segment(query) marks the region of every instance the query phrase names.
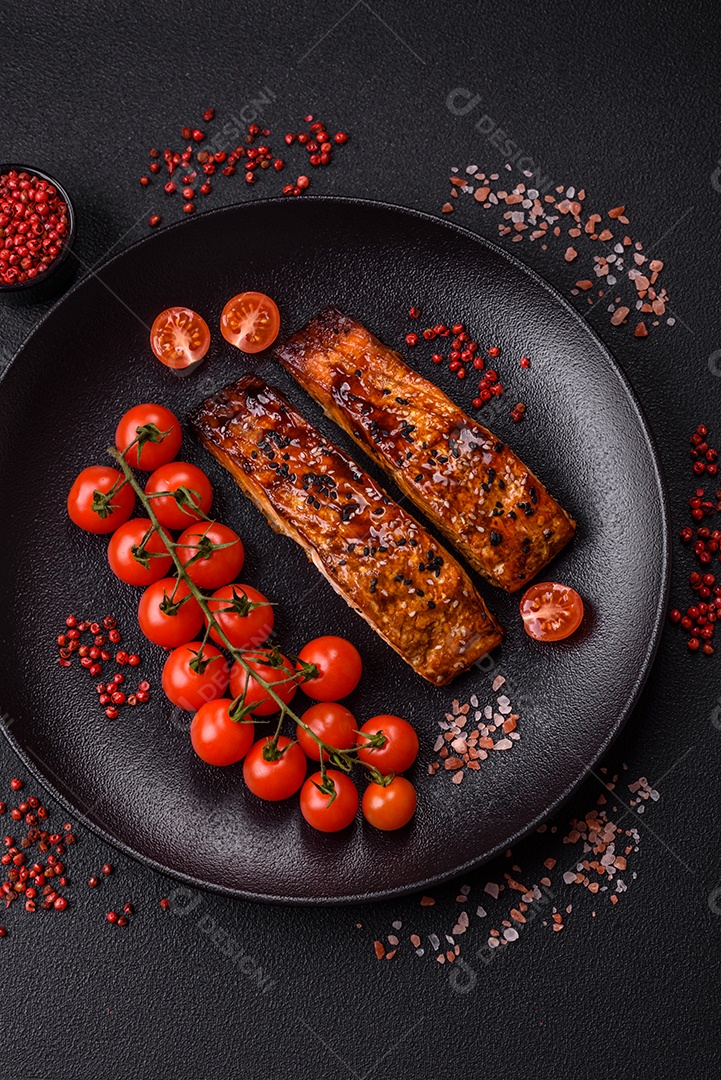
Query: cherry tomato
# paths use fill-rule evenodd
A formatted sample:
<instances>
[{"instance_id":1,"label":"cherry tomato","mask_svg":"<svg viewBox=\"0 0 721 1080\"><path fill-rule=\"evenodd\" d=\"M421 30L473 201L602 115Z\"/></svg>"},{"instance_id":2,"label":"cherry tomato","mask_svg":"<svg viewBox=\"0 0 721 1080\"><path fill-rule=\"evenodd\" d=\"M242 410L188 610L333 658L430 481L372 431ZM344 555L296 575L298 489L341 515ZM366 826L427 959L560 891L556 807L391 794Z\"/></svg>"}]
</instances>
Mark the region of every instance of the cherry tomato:
<instances>
[{"instance_id":1,"label":"cherry tomato","mask_svg":"<svg viewBox=\"0 0 721 1080\"><path fill-rule=\"evenodd\" d=\"M141 630L150 641L165 648L176 648L196 636L203 625L203 614L199 605L185 582L175 578L167 577L159 580L149 586L142 594L138 608L138 618Z\"/></svg>"},{"instance_id":2,"label":"cherry tomato","mask_svg":"<svg viewBox=\"0 0 721 1080\"><path fill-rule=\"evenodd\" d=\"M242 568L244 560L244 546L238 535L231 529L217 522L188 526L177 540L177 553L192 581L202 589L214 590L234 580ZM223 545L220 549L211 545Z\"/></svg>"},{"instance_id":3,"label":"cherry tomato","mask_svg":"<svg viewBox=\"0 0 721 1080\"><path fill-rule=\"evenodd\" d=\"M348 827L355 818L359 804L358 792L354 783L347 775L337 770L329 769L325 772L326 784L332 783L335 790L335 797L318 789L324 779L319 771L305 781L300 794L300 808L303 816L310 826L321 832L336 832Z\"/></svg>"},{"instance_id":4,"label":"cherry tomato","mask_svg":"<svg viewBox=\"0 0 721 1080\"><path fill-rule=\"evenodd\" d=\"M341 704L321 702L312 706L302 714L301 719L326 743L340 750L349 750L355 746L358 727L356 719L350 711ZM316 741L298 724L295 738L308 757L316 761L320 761L320 749ZM328 756L324 750L324 761Z\"/></svg>"},{"instance_id":5,"label":"cherry tomato","mask_svg":"<svg viewBox=\"0 0 721 1080\"><path fill-rule=\"evenodd\" d=\"M304 663L315 664L318 670L317 676L302 681L302 688L309 697L319 701L336 701L345 697L356 688L362 673L362 661L357 649L348 640L335 636L323 636L313 640L304 646L299 655L299 660Z\"/></svg>"},{"instance_id":6,"label":"cherry tomato","mask_svg":"<svg viewBox=\"0 0 721 1080\"><path fill-rule=\"evenodd\" d=\"M243 775L249 790L259 798L270 801L279 801L291 796L299 789L305 778L306 772L306 758L298 745L285 736L279 736L275 747L270 736L256 742L246 756L243 767Z\"/></svg>"},{"instance_id":7,"label":"cherry tomato","mask_svg":"<svg viewBox=\"0 0 721 1080\"><path fill-rule=\"evenodd\" d=\"M270 297L258 292L245 292L237 295L227 302L221 315L220 327L223 337L231 344L248 354L254 354L270 346L279 334L280 317L277 305Z\"/></svg>"},{"instance_id":8,"label":"cherry tomato","mask_svg":"<svg viewBox=\"0 0 721 1080\"><path fill-rule=\"evenodd\" d=\"M265 642L273 629L274 621L273 607L262 593L248 585L231 584L217 590L208 601L208 606L230 641L237 648L257 648ZM214 641L225 648L225 643L216 630L212 628L210 635Z\"/></svg>"},{"instance_id":9,"label":"cherry tomato","mask_svg":"<svg viewBox=\"0 0 721 1080\"><path fill-rule=\"evenodd\" d=\"M404 772L412 765L418 755L419 743L416 731L405 719L389 714L383 714L372 718L362 725L358 739L358 747L368 747L368 736L382 731L387 740L382 747L360 749L358 755L359 759L374 766L383 774Z\"/></svg>"},{"instance_id":10,"label":"cherry tomato","mask_svg":"<svg viewBox=\"0 0 721 1080\"><path fill-rule=\"evenodd\" d=\"M166 366L174 370L184 369L200 362L207 353L210 343L210 332L207 324L203 318L189 308L176 306L166 309L157 316L152 325L150 336L150 342L152 350L157 359Z\"/></svg>"},{"instance_id":11,"label":"cherry tomato","mask_svg":"<svg viewBox=\"0 0 721 1080\"><path fill-rule=\"evenodd\" d=\"M158 519L163 526L169 529L181 530L198 521L209 512L213 497L212 487L209 479L201 469L191 464L183 462L173 462L162 466L153 472L146 484L145 492L149 495L165 491L179 493L175 495L159 496L152 499L152 507Z\"/></svg>"},{"instance_id":12,"label":"cherry tomato","mask_svg":"<svg viewBox=\"0 0 721 1080\"><path fill-rule=\"evenodd\" d=\"M540 641L558 641L567 638L577 630L583 618L584 610L583 602L579 594L569 586L552 582L533 584L523 595L520 602L520 611L527 634L534 639Z\"/></svg>"},{"instance_id":13,"label":"cherry tomato","mask_svg":"<svg viewBox=\"0 0 721 1080\"><path fill-rule=\"evenodd\" d=\"M248 654L244 658L254 673L271 685L284 704L288 704L294 696L297 688L294 669L290 661L275 650L265 649ZM236 661L231 670L230 683L232 693L235 698L243 695L245 704L255 703L252 714L262 716L270 715L280 710L280 706L256 680L252 675L247 674L240 662Z\"/></svg>"},{"instance_id":14,"label":"cherry tomato","mask_svg":"<svg viewBox=\"0 0 721 1080\"><path fill-rule=\"evenodd\" d=\"M417 801L415 789L407 779L401 776L396 776L385 786L373 782L369 784L364 793L362 801L362 812L367 821L376 828L385 831L391 831L401 828L409 822L415 812Z\"/></svg>"},{"instance_id":15,"label":"cherry tomato","mask_svg":"<svg viewBox=\"0 0 721 1080\"><path fill-rule=\"evenodd\" d=\"M172 566L172 560L160 535L154 530L150 518L133 518L119 527L112 536L108 548L108 560L113 573L122 581L131 585L150 585L168 574Z\"/></svg>"},{"instance_id":16,"label":"cherry tomato","mask_svg":"<svg viewBox=\"0 0 721 1080\"><path fill-rule=\"evenodd\" d=\"M237 722L230 718L230 708L234 702L228 698L217 698L202 705L193 718L190 729L191 743L197 755L206 763L217 766L223 766L235 763L242 759L251 747L254 737L254 727L252 723L243 721Z\"/></svg>"},{"instance_id":17,"label":"cherry tomato","mask_svg":"<svg viewBox=\"0 0 721 1080\"><path fill-rule=\"evenodd\" d=\"M125 458L130 466L150 472L162 465L174 461L180 449L182 436L179 420L171 411L163 406L154 404L140 404L127 411L121 418L116 429L115 444L118 450L123 452L138 438L138 443L125 453Z\"/></svg>"},{"instance_id":18,"label":"cherry tomato","mask_svg":"<svg viewBox=\"0 0 721 1080\"><path fill-rule=\"evenodd\" d=\"M171 652L164 664L162 675L162 684L165 694L173 704L182 709L189 711L199 710L205 703L225 696L228 686L229 675L227 662L221 653L212 645L198 641L191 641Z\"/></svg>"},{"instance_id":19,"label":"cherry tomato","mask_svg":"<svg viewBox=\"0 0 721 1080\"><path fill-rule=\"evenodd\" d=\"M105 466L92 466L83 470L74 481L67 498L67 507L69 516L74 523L86 531L96 534L104 534L112 532L131 517L135 504L135 494L118 470ZM112 496L107 497L112 490Z\"/></svg>"}]
</instances>

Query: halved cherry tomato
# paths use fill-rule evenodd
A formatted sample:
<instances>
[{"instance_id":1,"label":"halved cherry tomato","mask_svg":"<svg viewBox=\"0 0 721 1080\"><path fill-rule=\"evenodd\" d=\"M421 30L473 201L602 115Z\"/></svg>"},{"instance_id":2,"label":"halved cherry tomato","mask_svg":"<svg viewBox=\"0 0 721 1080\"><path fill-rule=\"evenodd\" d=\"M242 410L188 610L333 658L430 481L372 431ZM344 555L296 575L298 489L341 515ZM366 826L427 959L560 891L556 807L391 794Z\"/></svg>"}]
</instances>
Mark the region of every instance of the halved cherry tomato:
<instances>
[{"instance_id":1,"label":"halved cherry tomato","mask_svg":"<svg viewBox=\"0 0 721 1080\"><path fill-rule=\"evenodd\" d=\"M368 737L381 731L387 740L382 747L360 749L358 754L359 760L376 767L379 772L383 774L403 772L411 766L418 755L419 743L416 731L405 719L389 714L374 717L362 725L358 737L358 747L368 747Z\"/></svg>"},{"instance_id":2,"label":"halved cherry tomato","mask_svg":"<svg viewBox=\"0 0 721 1080\"><path fill-rule=\"evenodd\" d=\"M280 318L278 307L272 299L266 295L258 292L245 292L237 295L227 302L221 315L220 326L223 337L231 344L248 354L254 354L270 346L275 340L279 332Z\"/></svg>"},{"instance_id":3,"label":"halved cherry tomato","mask_svg":"<svg viewBox=\"0 0 721 1080\"><path fill-rule=\"evenodd\" d=\"M294 669L290 661L276 650L264 649L253 653L246 654L244 658L252 670L267 683L271 685L284 704L288 704L295 695L297 688ZM280 706L268 692L252 675L247 673L241 662L236 661L231 670L230 681L231 691L234 697L243 696L244 704L254 704L253 715L267 716L280 710Z\"/></svg>"},{"instance_id":4,"label":"halved cherry tomato","mask_svg":"<svg viewBox=\"0 0 721 1080\"><path fill-rule=\"evenodd\" d=\"M117 426L115 436L115 445L120 452L126 451L125 458L130 466L149 472L175 459L180 449L182 438L180 424L176 416L164 406L148 403L138 405L127 411L121 418ZM126 450L137 439L136 445Z\"/></svg>"},{"instance_id":5,"label":"halved cherry tomato","mask_svg":"<svg viewBox=\"0 0 721 1080\"><path fill-rule=\"evenodd\" d=\"M165 648L176 648L194 637L200 630L203 624L203 612L185 581L167 577L152 584L142 593L138 608L138 618L141 630L150 641Z\"/></svg>"},{"instance_id":6,"label":"halved cherry tomato","mask_svg":"<svg viewBox=\"0 0 721 1080\"><path fill-rule=\"evenodd\" d=\"M67 497L67 507L69 516L74 523L86 531L96 534L104 534L112 532L131 517L135 503L135 493L118 470L105 466L92 466L82 470L74 482Z\"/></svg>"},{"instance_id":7,"label":"halved cherry tomato","mask_svg":"<svg viewBox=\"0 0 721 1080\"><path fill-rule=\"evenodd\" d=\"M520 611L527 634L534 639L540 641L558 641L567 638L577 630L583 618L584 610L583 602L579 594L571 587L553 582L545 582L532 585L524 594L520 602Z\"/></svg>"},{"instance_id":8,"label":"halved cherry tomato","mask_svg":"<svg viewBox=\"0 0 721 1080\"><path fill-rule=\"evenodd\" d=\"M210 343L210 332L207 324L203 318L191 309L185 307L177 306L166 309L156 317L151 327L150 340L151 348L157 359L167 367L177 370L184 369L200 362L207 353Z\"/></svg>"},{"instance_id":9,"label":"halved cherry tomato","mask_svg":"<svg viewBox=\"0 0 721 1080\"><path fill-rule=\"evenodd\" d=\"M176 551L190 579L202 589L209 590L217 589L235 579L242 568L244 560L244 545L236 532L226 526L216 522L197 524L186 528L176 542Z\"/></svg>"},{"instance_id":10,"label":"halved cherry tomato","mask_svg":"<svg viewBox=\"0 0 721 1080\"><path fill-rule=\"evenodd\" d=\"M168 529L181 530L198 521L209 512L213 497L212 486L206 474L197 466L184 462L176 461L161 466L153 472L146 484L145 491L147 495L152 495L152 507L161 524ZM155 494L164 491L175 493L164 496Z\"/></svg>"},{"instance_id":11,"label":"halved cherry tomato","mask_svg":"<svg viewBox=\"0 0 721 1080\"><path fill-rule=\"evenodd\" d=\"M415 812L417 801L415 789L407 779L401 776L396 776L386 786L373 782L368 785L362 799L362 807L363 815L369 823L380 830L391 831L401 828L409 822Z\"/></svg>"},{"instance_id":12,"label":"halved cherry tomato","mask_svg":"<svg viewBox=\"0 0 721 1080\"><path fill-rule=\"evenodd\" d=\"M309 697L319 701L336 701L348 695L356 688L362 673L362 661L357 649L347 639L329 635L317 638L305 645L299 654L299 661L303 664L314 664L319 672L312 678L302 680L302 688Z\"/></svg>"},{"instance_id":13,"label":"halved cherry tomato","mask_svg":"<svg viewBox=\"0 0 721 1080\"><path fill-rule=\"evenodd\" d=\"M337 749L344 750L352 749L355 745L358 727L356 719L350 711L339 703L320 702L313 705L302 714L301 718L323 741ZM320 761L320 748L313 738L301 725L297 725L296 735L297 741L308 757L316 761ZM329 756L324 750L324 760Z\"/></svg>"},{"instance_id":14,"label":"halved cherry tomato","mask_svg":"<svg viewBox=\"0 0 721 1080\"><path fill-rule=\"evenodd\" d=\"M267 640L273 628L274 622L273 607L262 593L248 585L238 584L230 584L218 589L208 601L208 606L232 645L240 649L258 648ZM222 646L228 647L214 628L209 632L212 639Z\"/></svg>"},{"instance_id":15,"label":"halved cherry tomato","mask_svg":"<svg viewBox=\"0 0 721 1080\"><path fill-rule=\"evenodd\" d=\"M226 696L229 675L227 662L222 654L214 646L198 641L191 641L171 652L164 664L162 675L162 684L165 694L174 705L188 711L198 711L205 703Z\"/></svg>"},{"instance_id":16,"label":"halved cherry tomato","mask_svg":"<svg viewBox=\"0 0 721 1080\"><path fill-rule=\"evenodd\" d=\"M319 790L324 778L320 772L315 773L305 781L300 794L300 810L306 821L314 828L322 832L336 832L348 827L354 819L358 810L359 800L358 792L354 783L347 775L337 770L327 769L325 775L326 786L333 786L335 795Z\"/></svg>"},{"instance_id":17,"label":"halved cherry tomato","mask_svg":"<svg viewBox=\"0 0 721 1080\"><path fill-rule=\"evenodd\" d=\"M111 569L120 580L130 585L147 586L166 576L172 568L172 560L162 539L149 518L133 518L119 527L112 536L108 548L108 560Z\"/></svg>"},{"instance_id":18,"label":"halved cherry tomato","mask_svg":"<svg viewBox=\"0 0 721 1080\"><path fill-rule=\"evenodd\" d=\"M270 737L263 738L255 743L245 758L243 769L243 775L249 790L259 798L270 801L280 801L293 795L300 787L306 775L307 759L298 745L285 736L279 736L276 745Z\"/></svg>"},{"instance_id":19,"label":"halved cherry tomato","mask_svg":"<svg viewBox=\"0 0 721 1080\"><path fill-rule=\"evenodd\" d=\"M224 766L237 762L243 758L251 747L254 737L254 725L246 720L238 722L231 719L230 708L234 702L228 698L219 698L203 704L193 718L190 729L191 742L194 750L202 760L211 765Z\"/></svg>"}]
</instances>

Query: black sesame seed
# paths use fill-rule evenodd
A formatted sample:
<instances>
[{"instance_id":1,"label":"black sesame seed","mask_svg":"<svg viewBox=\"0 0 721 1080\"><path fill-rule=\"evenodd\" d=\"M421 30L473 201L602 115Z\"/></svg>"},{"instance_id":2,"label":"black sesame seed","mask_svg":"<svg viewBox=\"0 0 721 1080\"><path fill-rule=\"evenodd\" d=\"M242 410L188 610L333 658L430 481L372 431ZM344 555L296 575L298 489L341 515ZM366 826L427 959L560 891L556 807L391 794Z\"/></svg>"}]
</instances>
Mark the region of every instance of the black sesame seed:
<instances>
[{"instance_id":1,"label":"black sesame seed","mask_svg":"<svg viewBox=\"0 0 721 1080\"><path fill-rule=\"evenodd\" d=\"M497 532L492 530L490 534L490 541L491 545L495 547L501 543L503 538L502 535Z\"/></svg>"}]
</instances>

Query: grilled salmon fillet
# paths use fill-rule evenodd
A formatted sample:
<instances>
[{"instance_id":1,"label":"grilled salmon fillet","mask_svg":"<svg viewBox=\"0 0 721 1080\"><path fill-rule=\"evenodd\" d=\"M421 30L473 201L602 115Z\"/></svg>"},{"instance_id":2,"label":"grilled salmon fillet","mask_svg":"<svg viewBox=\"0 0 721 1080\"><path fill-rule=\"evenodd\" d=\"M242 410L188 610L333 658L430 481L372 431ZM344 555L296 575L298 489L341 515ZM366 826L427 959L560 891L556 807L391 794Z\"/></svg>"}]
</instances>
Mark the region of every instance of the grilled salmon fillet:
<instances>
[{"instance_id":1,"label":"grilled salmon fillet","mask_svg":"<svg viewBox=\"0 0 721 1080\"><path fill-rule=\"evenodd\" d=\"M485 428L474 422L437 387L408 366L397 352L383 345L358 321L328 307L273 352L285 368L373 460L377 462L483 577L511 593L525 586L572 538L576 525L536 477L513 452Z\"/></svg>"},{"instance_id":2,"label":"grilled salmon fillet","mask_svg":"<svg viewBox=\"0 0 721 1080\"><path fill-rule=\"evenodd\" d=\"M348 455L324 438L278 390L249 374L205 401L191 419L203 443L232 475L238 485L278 531L296 540L337 592L424 678L438 686L445 685L502 641L503 632L461 566L414 518L398 505Z\"/></svg>"}]
</instances>

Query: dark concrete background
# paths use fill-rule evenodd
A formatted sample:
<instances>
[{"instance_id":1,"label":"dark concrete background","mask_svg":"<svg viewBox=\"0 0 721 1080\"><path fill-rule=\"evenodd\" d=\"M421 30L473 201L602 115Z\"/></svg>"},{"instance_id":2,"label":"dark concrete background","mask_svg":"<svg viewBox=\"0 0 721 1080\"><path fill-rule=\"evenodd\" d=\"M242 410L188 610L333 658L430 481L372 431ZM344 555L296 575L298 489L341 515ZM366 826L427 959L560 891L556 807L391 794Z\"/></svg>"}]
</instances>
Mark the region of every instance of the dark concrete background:
<instances>
[{"instance_id":1,"label":"dark concrete background","mask_svg":"<svg viewBox=\"0 0 721 1080\"><path fill-rule=\"evenodd\" d=\"M717 956L721 925L718 781L721 746L718 661L688 655L679 634L669 629L638 711L610 756L609 770L628 764L627 779L645 774L662 795L635 824L642 839L618 907L570 891L558 893L559 905L575 904L562 934L536 923L490 964L475 956L486 938L475 925L462 944L476 983L468 994L450 979L451 969L402 949L391 963L376 961L371 943L400 918L405 933L453 926L456 887L439 890L433 920L414 897L362 909L301 910L261 907L180 891L169 881L114 853L82 829L73 856L74 910L47 918L10 911L2 944L4 1046L0 1073L9 1080L58 1077L169 1078L492 1075L511 1078L528 1069L542 1077L718 1076ZM138 186L148 151L212 104L221 119L237 115L265 95L264 117L273 131L292 130L309 110L353 135L341 159L313 181L315 192L374 197L435 213L446 198L449 166L503 167L503 152L474 126L484 115L557 183L585 187L600 208L626 204L635 236L664 261L675 323L642 342L610 327L604 303L589 312L589 321L614 352L637 391L658 439L669 485L675 529L686 521L688 434L701 419L714 423L720 402L718 237L721 214L719 99L716 47L721 21L716 5L525 4L518 0L502 6L346 2L312 6L212 3L103 4L61 1L48 10L6 8L2 15L3 63L0 158L36 164L62 178L76 201L80 217L77 250L83 273L147 232L147 215L159 204L167 222L182 215ZM0 309L0 355L5 365L48 308ZM539 880L544 858L569 859L560 832L530 839L514 853L528 880ZM518 243L513 251L565 292L575 276L556 254ZM126 899L133 899L139 914L125 933L105 925L102 913ZM495 240L495 221L465 203L454 219ZM476 111L453 116L445 100L455 86L481 95ZM217 189L206 205L261 196L238 179ZM672 598L684 602L690 559L678 546ZM502 859L468 879L474 897L509 867ZM100 890L85 890L83 878L109 858L117 870ZM593 807L600 785L590 778L566 816ZM0 777L19 773L14 756L2 742ZM168 914L157 907L164 894L176 900Z\"/></svg>"}]
</instances>

